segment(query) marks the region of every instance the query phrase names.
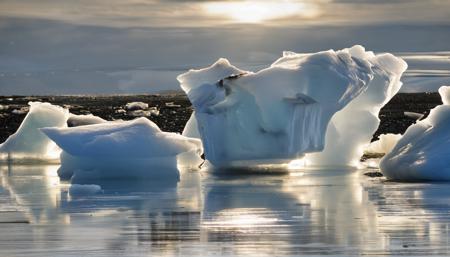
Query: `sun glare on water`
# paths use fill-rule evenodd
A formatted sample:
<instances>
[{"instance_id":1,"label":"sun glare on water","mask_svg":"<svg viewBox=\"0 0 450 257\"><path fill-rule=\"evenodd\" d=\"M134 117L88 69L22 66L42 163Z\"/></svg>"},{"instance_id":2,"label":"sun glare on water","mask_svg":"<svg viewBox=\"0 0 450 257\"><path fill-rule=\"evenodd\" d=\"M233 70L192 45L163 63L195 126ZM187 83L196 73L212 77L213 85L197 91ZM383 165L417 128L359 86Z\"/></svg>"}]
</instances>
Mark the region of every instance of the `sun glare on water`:
<instances>
[{"instance_id":1,"label":"sun glare on water","mask_svg":"<svg viewBox=\"0 0 450 257\"><path fill-rule=\"evenodd\" d=\"M204 6L207 12L212 15L221 15L230 18L232 21L240 23L261 23L265 21L279 19L294 16L310 17L316 15L316 10L312 5L299 2L283 1L226 1L220 1L218 2L213 2L205 3Z\"/></svg>"}]
</instances>

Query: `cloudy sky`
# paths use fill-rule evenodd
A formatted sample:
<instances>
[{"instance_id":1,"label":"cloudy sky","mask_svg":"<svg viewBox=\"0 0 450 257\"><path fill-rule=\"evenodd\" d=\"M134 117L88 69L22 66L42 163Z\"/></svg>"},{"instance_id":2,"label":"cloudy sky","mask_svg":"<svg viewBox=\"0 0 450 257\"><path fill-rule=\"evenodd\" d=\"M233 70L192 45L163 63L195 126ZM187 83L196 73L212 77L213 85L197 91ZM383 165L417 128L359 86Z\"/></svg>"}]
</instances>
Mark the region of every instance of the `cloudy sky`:
<instances>
[{"instance_id":1,"label":"cloudy sky","mask_svg":"<svg viewBox=\"0 0 450 257\"><path fill-rule=\"evenodd\" d=\"M220 57L225 57L239 67L249 70L257 70L271 63L285 50L307 52L341 48L359 44L378 52L393 52L405 57L410 66L408 85L409 89L424 88L423 78L429 78L431 74L438 74L426 86L432 90L442 84L449 84L450 18L450 0L361 0L233 1L121 0L1 0L0 5L0 95L33 94L150 93L166 90L178 89L176 76L190 68L199 68L210 64Z\"/></svg>"}]
</instances>

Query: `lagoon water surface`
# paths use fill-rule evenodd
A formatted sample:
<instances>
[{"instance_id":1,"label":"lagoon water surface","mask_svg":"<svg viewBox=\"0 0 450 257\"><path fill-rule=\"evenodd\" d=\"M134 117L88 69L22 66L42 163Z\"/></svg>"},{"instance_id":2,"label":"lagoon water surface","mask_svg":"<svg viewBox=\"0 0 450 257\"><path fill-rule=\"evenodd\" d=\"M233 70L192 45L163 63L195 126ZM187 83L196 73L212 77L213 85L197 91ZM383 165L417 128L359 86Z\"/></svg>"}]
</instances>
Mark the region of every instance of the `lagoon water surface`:
<instances>
[{"instance_id":1,"label":"lagoon water surface","mask_svg":"<svg viewBox=\"0 0 450 257\"><path fill-rule=\"evenodd\" d=\"M70 183L60 181L56 173L58 165L11 165L1 167L0 188L0 256L261 256L336 255L340 256L359 255L400 255L407 256L450 255L449 243L450 195L449 184L437 183L400 183L388 182L381 178L370 178L364 175L364 171L336 170L314 170L268 173L239 172L183 171L180 182L161 183L157 181L136 181L118 180L99 183L103 191L93 194L69 194Z\"/></svg>"}]
</instances>

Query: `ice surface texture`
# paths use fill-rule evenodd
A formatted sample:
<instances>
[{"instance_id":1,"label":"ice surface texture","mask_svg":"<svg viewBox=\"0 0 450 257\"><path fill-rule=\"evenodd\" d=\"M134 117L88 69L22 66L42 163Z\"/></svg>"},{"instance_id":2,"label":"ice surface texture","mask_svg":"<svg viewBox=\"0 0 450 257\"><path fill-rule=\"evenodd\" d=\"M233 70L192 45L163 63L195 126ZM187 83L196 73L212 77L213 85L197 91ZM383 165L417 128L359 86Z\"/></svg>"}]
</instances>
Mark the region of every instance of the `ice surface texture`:
<instances>
[{"instance_id":1,"label":"ice surface texture","mask_svg":"<svg viewBox=\"0 0 450 257\"><path fill-rule=\"evenodd\" d=\"M319 164L348 165L360 151L352 151L351 148L370 142L370 138L378 125L377 111L398 91L401 84L399 80L401 74L406 68L406 63L390 54L375 55L371 52L367 52L360 45L354 47L337 51L330 50L313 54L299 54L287 52L269 67L255 73L241 70L233 66L226 59L220 59L210 67L199 70L192 70L178 77L181 87L187 94L195 109L195 121L192 117L182 134L196 136L196 128L203 142L206 157L213 165L220 166L232 165L243 161L283 159L293 159L301 157L306 153L325 151L319 154L305 157L312 163ZM327 130L332 130L329 136L325 136Z\"/></svg>"},{"instance_id":2,"label":"ice surface texture","mask_svg":"<svg viewBox=\"0 0 450 257\"><path fill-rule=\"evenodd\" d=\"M97 194L101 192L102 190L100 186L98 185L92 184L84 185L76 184L72 184L69 189L69 194L72 196L77 196L88 195Z\"/></svg>"},{"instance_id":3,"label":"ice surface texture","mask_svg":"<svg viewBox=\"0 0 450 257\"><path fill-rule=\"evenodd\" d=\"M365 53L364 48L356 46L342 51L347 51L355 58L363 59L369 62L371 66L371 80L368 84L366 90L340 111L335 114L328 126L324 151L306 156L305 162L310 165L319 166L358 166L360 158L364 151L364 149L370 142L374 133L378 127L380 122L378 115L382 107L400 90L401 86L400 77L407 68L407 64L401 59L387 53L374 55L371 51Z\"/></svg>"},{"instance_id":4,"label":"ice surface texture","mask_svg":"<svg viewBox=\"0 0 450 257\"><path fill-rule=\"evenodd\" d=\"M197 139L187 138L175 133L162 132L156 124L145 118L140 118L130 121L117 121L70 128L45 128L41 130L58 145L64 151L61 155L61 166L58 172L61 177L69 178L74 174L73 180L93 179L102 178L145 177L178 176L177 165L187 164L192 165L198 165L202 160L198 157L201 153L201 142ZM177 160L184 160L184 163L177 163Z\"/></svg>"},{"instance_id":5,"label":"ice surface texture","mask_svg":"<svg viewBox=\"0 0 450 257\"><path fill-rule=\"evenodd\" d=\"M379 139L373 142L365 149L365 153L374 154L385 154L390 152L395 146L402 136L401 134L395 134L390 133L386 134L379 135Z\"/></svg>"},{"instance_id":6,"label":"ice surface texture","mask_svg":"<svg viewBox=\"0 0 450 257\"><path fill-rule=\"evenodd\" d=\"M67 123L68 127L74 127L88 125L97 124L107 122L107 121L99 117L95 116L91 114L85 115L80 115L70 114L69 119L68 117Z\"/></svg>"},{"instance_id":7,"label":"ice surface texture","mask_svg":"<svg viewBox=\"0 0 450 257\"><path fill-rule=\"evenodd\" d=\"M436 107L431 110L430 114L426 119L418 121L407 129L404 135L395 146L392 151L385 156L381 161L380 166L382 172L388 179L403 181L426 180L450 180L450 149L449 145L450 139L450 87L445 86L438 89L444 104Z\"/></svg>"},{"instance_id":8,"label":"ice surface texture","mask_svg":"<svg viewBox=\"0 0 450 257\"><path fill-rule=\"evenodd\" d=\"M139 110L143 110L148 108L150 106L146 103L140 102L131 102L126 104L125 108L130 111Z\"/></svg>"},{"instance_id":9,"label":"ice surface texture","mask_svg":"<svg viewBox=\"0 0 450 257\"><path fill-rule=\"evenodd\" d=\"M51 160L58 159L60 151L58 147L44 134L38 129L45 127L66 127L66 122L69 116L69 111L58 106L52 105L50 103L30 102L30 110L15 134L11 135L4 143L0 145L0 155L2 159L6 158L13 159L30 159Z\"/></svg>"}]
</instances>

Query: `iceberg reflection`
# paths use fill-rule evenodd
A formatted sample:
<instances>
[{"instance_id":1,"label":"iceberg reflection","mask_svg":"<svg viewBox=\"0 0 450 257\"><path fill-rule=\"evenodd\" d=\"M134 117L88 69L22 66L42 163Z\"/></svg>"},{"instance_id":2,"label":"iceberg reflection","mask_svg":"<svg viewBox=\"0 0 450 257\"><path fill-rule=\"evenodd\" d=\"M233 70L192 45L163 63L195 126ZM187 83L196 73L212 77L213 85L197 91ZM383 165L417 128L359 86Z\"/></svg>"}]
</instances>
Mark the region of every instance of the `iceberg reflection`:
<instances>
[{"instance_id":1,"label":"iceberg reflection","mask_svg":"<svg viewBox=\"0 0 450 257\"><path fill-rule=\"evenodd\" d=\"M70 185L61 182L55 173L58 166L13 166L1 167L0 214L0 254L5 255L18 255L32 252L37 255L56 256L63 252L69 255L96 254L114 255L119 252L124 255L195 256L226 255L265 256L313 255L320 254L339 255L386 254L403 255L450 254L447 247L450 204L450 194L447 189L448 184L400 184L366 177L358 170L297 170L254 173L236 170L232 172L208 171L195 172L182 170L180 181L168 184L150 180L114 180L97 182L103 191L96 194L71 196L68 192ZM19 246L27 241L29 250ZM14 219L10 218L10 211L14 211ZM15 223L20 219L29 222Z\"/></svg>"}]
</instances>

